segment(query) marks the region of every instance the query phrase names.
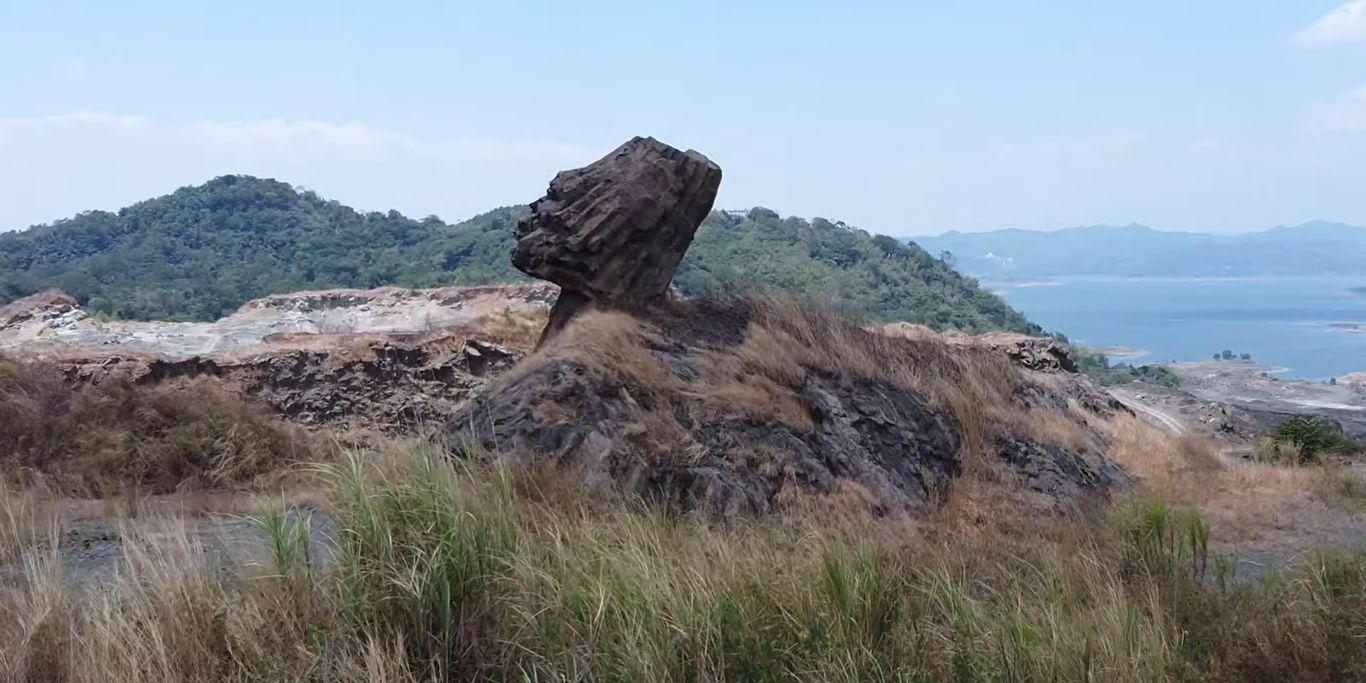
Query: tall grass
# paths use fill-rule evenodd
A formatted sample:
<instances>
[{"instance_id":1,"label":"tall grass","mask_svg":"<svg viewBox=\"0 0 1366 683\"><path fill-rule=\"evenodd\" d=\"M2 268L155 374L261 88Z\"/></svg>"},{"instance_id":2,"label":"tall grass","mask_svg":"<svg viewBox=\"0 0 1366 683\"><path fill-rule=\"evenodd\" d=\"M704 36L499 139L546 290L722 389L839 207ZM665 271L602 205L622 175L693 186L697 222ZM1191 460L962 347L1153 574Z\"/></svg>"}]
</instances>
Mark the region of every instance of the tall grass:
<instances>
[{"instance_id":1,"label":"tall grass","mask_svg":"<svg viewBox=\"0 0 1366 683\"><path fill-rule=\"evenodd\" d=\"M338 588L345 622L360 638L377 643L401 643L406 661L420 665L423 674L436 678L466 678L484 668L488 652L496 646L487 627L516 549L518 530L500 481L490 481L487 491L467 486L452 467L423 446L413 450L408 461L390 469L367 468L355 453L349 457L344 468L332 471L340 533Z\"/></svg>"},{"instance_id":2,"label":"tall grass","mask_svg":"<svg viewBox=\"0 0 1366 683\"><path fill-rule=\"evenodd\" d=\"M1236 584L1229 559L1210 553L1210 526L1198 513L1146 498L1125 502L1066 544L1001 542L997 551L891 542L885 534L851 534L792 520L717 527L632 506L584 507L526 493L511 474L494 469L455 470L440 463L440 454L421 448L399 464L377 465L354 459L336 477L343 542L340 570L351 638L389 654L385 668L424 677L548 680L768 681L773 680L1012 680L1141 681L1310 677L1351 669L1366 657L1338 640L1366 619L1351 612L1352 600L1323 600L1328 587L1361 600L1366 587L1343 578L1366 567L1363 556L1341 559L1329 578L1313 566L1267 587ZM1270 614L1295 615L1296 621L1269 619Z\"/></svg>"},{"instance_id":3,"label":"tall grass","mask_svg":"<svg viewBox=\"0 0 1366 683\"><path fill-rule=\"evenodd\" d=\"M775 519L718 526L634 505L609 504L568 496L560 483L482 465L451 466L445 454L421 446L394 457L355 454L326 470L338 536L328 564L319 567L306 517L268 510L259 519L268 562L264 572L233 580L207 566L188 541L136 554L110 589L82 596L65 585L53 565L32 552L27 578L0 600L6 674L40 680L118 680L939 681L1360 680L1366 670L1366 555L1324 555L1265 584L1239 583L1210 550L1209 526L1193 511L1145 498L1125 501L1092 521L1040 521L1077 527L1032 538L986 538L974 543L938 532L908 538L903 521L873 520L840 530L815 519Z\"/></svg>"}]
</instances>

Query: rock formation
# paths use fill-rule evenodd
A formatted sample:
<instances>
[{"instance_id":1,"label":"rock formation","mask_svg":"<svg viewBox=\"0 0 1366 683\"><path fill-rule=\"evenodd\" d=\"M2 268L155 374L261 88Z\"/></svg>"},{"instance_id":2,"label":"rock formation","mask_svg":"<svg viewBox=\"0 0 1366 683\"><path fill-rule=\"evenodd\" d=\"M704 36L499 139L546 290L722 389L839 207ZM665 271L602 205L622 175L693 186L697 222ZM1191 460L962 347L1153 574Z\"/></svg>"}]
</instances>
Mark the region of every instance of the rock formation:
<instances>
[{"instance_id":1,"label":"rock formation","mask_svg":"<svg viewBox=\"0 0 1366 683\"><path fill-rule=\"evenodd\" d=\"M576 473L587 488L627 489L677 510L699 510L724 516L763 514L815 496L845 496L882 513L922 509L936 505L955 478L970 470L995 472L1019 494L1055 509L1071 508L1128 480L1106 454L1106 436L1090 424L1124 410L1075 372L1064 348L1049 341L1020 338L954 341L928 330L870 331L836 316L761 298L724 301L671 301L666 294L675 270L715 198L721 169L696 152L681 152L648 138L636 138L586 168L560 173L521 224L512 262L522 271L562 286L541 341L541 349L468 402L441 431L456 452L477 444L500 460L518 462L553 461Z\"/></svg>"},{"instance_id":2,"label":"rock formation","mask_svg":"<svg viewBox=\"0 0 1366 683\"><path fill-rule=\"evenodd\" d=\"M335 290L275 295L252 301L227 318L207 323L101 320L87 315L73 298L59 292L46 292L0 307L0 354L45 358L62 369L70 382L93 384L121 380L145 385L211 376L240 389L254 401L292 421L311 426L402 433L445 422L472 396L529 352L556 291L547 284L414 290L390 287L373 290Z\"/></svg>"},{"instance_id":3,"label":"rock formation","mask_svg":"<svg viewBox=\"0 0 1366 683\"><path fill-rule=\"evenodd\" d=\"M676 268L692 240L698 226L711 210L721 178L721 168L696 151L683 152L651 138L636 137L589 166L560 173L551 181L547 195L531 204L532 213L520 221L512 264L525 273L558 284L562 289L541 340L548 339L578 312L590 305L598 308L634 311L665 296Z\"/></svg>"},{"instance_id":4,"label":"rock formation","mask_svg":"<svg viewBox=\"0 0 1366 683\"><path fill-rule=\"evenodd\" d=\"M997 347L947 343L942 337L896 338L807 312L786 313L762 301L673 301L632 316L598 311L581 314L540 351L473 398L442 430L457 451L474 441L506 463L556 462L575 473L591 491L626 490L678 511L699 511L723 517L767 514L810 496L849 497L877 513L898 513L933 508L970 465L992 471L1025 501L1056 511L1082 506L1128 480L1126 474L1108 458L1105 434L1089 426L1125 411L1081 376L1058 368L1030 369Z\"/></svg>"}]
</instances>

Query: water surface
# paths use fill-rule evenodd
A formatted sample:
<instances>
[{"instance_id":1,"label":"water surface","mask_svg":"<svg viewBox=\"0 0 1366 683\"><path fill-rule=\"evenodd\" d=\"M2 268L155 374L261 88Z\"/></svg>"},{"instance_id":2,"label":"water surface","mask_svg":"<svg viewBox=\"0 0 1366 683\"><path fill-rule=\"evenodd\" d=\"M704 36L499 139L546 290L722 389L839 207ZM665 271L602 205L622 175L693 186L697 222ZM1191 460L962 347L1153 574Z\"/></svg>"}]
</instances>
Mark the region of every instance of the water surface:
<instances>
[{"instance_id":1,"label":"water surface","mask_svg":"<svg viewBox=\"0 0 1366 683\"><path fill-rule=\"evenodd\" d=\"M1117 346L1145 350L1148 354L1131 360L1138 363L1203 360L1222 350L1251 353L1256 361L1288 368L1287 376L1320 380L1366 369L1366 334L1333 327L1332 323L1366 323L1366 274L1359 278L1129 279L1064 278L1045 283L984 283L1031 319L1050 330L1063 332L1073 341L1094 348Z\"/></svg>"}]
</instances>

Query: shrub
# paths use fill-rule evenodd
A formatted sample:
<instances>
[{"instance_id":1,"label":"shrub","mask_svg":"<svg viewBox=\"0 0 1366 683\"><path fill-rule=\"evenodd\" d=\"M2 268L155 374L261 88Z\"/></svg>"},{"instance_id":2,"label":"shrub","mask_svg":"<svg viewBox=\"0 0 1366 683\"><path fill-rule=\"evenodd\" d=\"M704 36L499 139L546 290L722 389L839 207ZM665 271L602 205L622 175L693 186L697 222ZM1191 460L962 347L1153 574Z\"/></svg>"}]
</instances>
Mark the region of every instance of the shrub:
<instances>
[{"instance_id":1,"label":"shrub","mask_svg":"<svg viewBox=\"0 0 1366 683\"><path fill-rule=\"evenodd\" d=\"M1180 387L1180 379L1174 372L1160 365L1146 365L1134 366L1123 363L1112 364L1106 355L1076 346L1070 348L1070 354L1080 371L1102 386L1112 386L1140 382L1171 388Z\"/></svg>"},{"instance_id":2,"label":"shrub","mask_svg":"<svg viewBox=\"0 0 1366 683\"><path fill-rule=\"evenodd\" d=\"M148 386L114 376L94 385L69 382L60 368L45 361L0 360L0 441L4 450L4 473L10 480L31 483L37 479L70 493L109 495L128 489L160 494L184 487L206 487L239 484L292 463L314 459L323 451L317 442L300 429L287 424L246 402L228 384L209 378L182 380Z\"/></svg>"},{"instance_id":3,"label":"shrub","mask_svg":"<svg viewBox=\"0 0 1366 683\"><path fill-rule=\"evenodd\" d=\"M1324 419L1314 416L1294 416L1281 423L1269 436L1272 452L1280 457L1272 458L1284 461L1297 461L1301 463L1317 462L1322 455L1350 448L1351 444L1336 425Z\"/></svg>"}]
</instances>

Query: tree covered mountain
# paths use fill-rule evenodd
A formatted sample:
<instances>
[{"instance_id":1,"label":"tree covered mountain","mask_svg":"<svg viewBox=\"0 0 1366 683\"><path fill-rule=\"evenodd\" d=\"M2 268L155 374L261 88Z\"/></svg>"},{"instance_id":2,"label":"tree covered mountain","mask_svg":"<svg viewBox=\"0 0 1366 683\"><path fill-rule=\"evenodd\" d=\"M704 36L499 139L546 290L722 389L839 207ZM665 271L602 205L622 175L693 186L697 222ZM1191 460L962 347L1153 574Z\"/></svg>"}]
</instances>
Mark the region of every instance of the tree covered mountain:
<instances>
[{"instance_id":1,"label":"tree covered mountain","mask_svg":"<svg viewBox=\"0 0 1366 683\"><path fill-rule=\"evenodd\" d=\"M312 289L396 285L417 287L507 282L527 279L509 263L516 222L526 207L503 207L451 226L432 216L418 221L393 211L363 213L279 181L242 176L226 176L113 212L94 211L19 232L0 234L0 304L50 287L66 291L94 312L133 319L204 320L222 317L248 300L269 294ZM674 281L685 295L714 295L765 286L835 303L851 313L874 320L907 320L946 329L1040 331L1020 314L920 248L821 219L784 218L765 208L744 212L712 212L701 228Z\"/></svg>"},{"instance_id":2,"label":"tree covered mountain","mask_svg":"<svg viewBox=\"0 0 1366 683\"><path fill-rule=\"evenodd\" d=\"M500 238L516 224L513 210L495 210L452 227L433 217L419 221L394 212L362 213L278 181L227 175L196 187L185 187L165 196L138 203L114 213L94 211L20 232L0 234L0 300L6 301L51 287L66 291L95 312L131 319L211 320L229 313L246 301L273 293L340 287L373 287L391 284L418 286L476 283L516 278Z\"/></svg>"},{"instance_id":3,"label":"tree covered mountain","mask_svg":"<svg viewBox=\"0 0 1366 683\"><path fill-rule=\"evenodd\" d=\"M998 296L980 288L975 280L965 277L920 248L886 236L874 235L823 219L782 218L770 209L756 208L746 212L713 212L703 223L674 280L685 295L710 296L756 287L769 287L834 304L853 314L876 320L917 322L939 329L959 329L972 332L1007 330L1038 334L1043 332Z\"/></svg>"},{"instance_id":4,"label":"tree covered mountain","mask_svg":"<svg viewBox=\"0 0 1366 683\"><path fill-rule=\"evenodd\" d=\"M915 243L937 255L948 251L959 268L972 275L996 279L1031 279L1061 276L1184 277L1212 277L1292 275L1358 275L1366 261L1366 228L1318 221L1292 227L1279 227L1264 231L1229 235L1155 230L1142 225L1081 227L1050 231L1012 229L978 233L948 233L937 236L912 238Z\"/></svg>"}]
</instances>

